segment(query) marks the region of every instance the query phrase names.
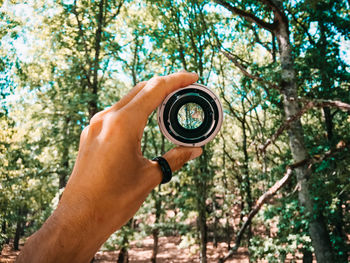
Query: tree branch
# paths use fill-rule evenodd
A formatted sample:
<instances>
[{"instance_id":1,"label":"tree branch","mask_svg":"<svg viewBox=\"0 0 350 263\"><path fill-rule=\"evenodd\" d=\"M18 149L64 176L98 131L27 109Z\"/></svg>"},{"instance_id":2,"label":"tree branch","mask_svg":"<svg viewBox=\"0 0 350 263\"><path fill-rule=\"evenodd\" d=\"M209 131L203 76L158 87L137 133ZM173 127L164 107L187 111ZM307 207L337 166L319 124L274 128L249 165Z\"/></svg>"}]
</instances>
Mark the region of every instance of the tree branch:
<instances>
[{"instance_id":1,"label":"tree branch","mask_svg":"<svg viewBox=\"0 0 350 263\"><path fill-rule=\"evenodd\" d=\"M230 111L235 118L241 123L243 122L243 120L237 113L233 108L231 105L231 104L226 97L224 93L224 91L220 92L222 93L222 97L223 99L226 103L229 108Z\"/></svg>"},{"instance_id":2,"label":"tree branch","mask_svg":"<svg viewBox=\"0 0 350 263\"><path fill-rule=\"evenodd\" d=\"M291 13L293 12L287 9L288 13L292 16L293 20L301 27L304 32L308 37L311 44L315 46L316 44L312 37L309 33L307 27L306 29L305 25L298 21L298 20L295 15L296 14Z\"/></svg>"},{"instance_id":3,"label":"tree branch","mask_svg":"<svg viewBox=\"0 0 350 263\"><path fill-rule=\"evenodd\" d=\"M272 54L272 50L268 45L266 42L261 41L261 40L258 33L255 29L253 25L249 25L251 26L249 27L252 31L255 38L255 42L259 44L263 47L270 53Z\"/></svg>"},{"instance_id":4,"label":"tree branch","mask_svg":"<svg viewBox=\"0 0 350 263\"><path fill-rule=\"evenodd\" d=\"M252 74L248 72L246 67L240 63L235 55L221 47L220 50L226 58L227 58L232 62L233 62L235 66L239 68L244 75L251 79L258 81L271 87L277 90L280 90L280 88L275 84L271 82L265 80L259 76L255 75Z\"/></svg>"},{"instance_id":5,"label":"tree branch","mask_svg":"<svg viewBox=\"0 0 350 263\"><path fill-rule=\"evenodd\" d=\"M350 104L345 103L340 101L326 100L316 100L310 101L304 98L300 98L299 100L303 102L306 102L306 104L298 113L291 117L286 120L279 128L265 143L265 144L260 147L259 148L261 152L265 152L267 147L272 143L274 143L279 136L287 129L289 128L291 123L299 119L306 112L312 108L317 107L317 108L328 107L332 107L340 109L344 111L350 111Z\"/></svg>"},{"instance_id":6,"label":"tree branch","mask_svg":"<svg viewBox=\"0 0 350 263\"><path fill-rule=\"evenodd\" d=\"M287 167L287 170L283 177L278 181L260 197L257 201L255 205L249 213L247 218L238 232L235 240L235 244L224 258L219 258L219 263L222 263L233 256L237 251L240 246L241 240L245 231L250 224L253 218L259 211L263 205L264 204L281 188L287 183L291 176L293 170L291 167Z\"/></svg>"},{"instance_id":7,"label":"tree branch","mask_svg":"<svg viewBox=\"0 0 350 263\"><path fill-rule=\"evenodd\" d=\"M289 128L291 123L297 120L307 111L311 108L313 107L313 103L310 102L296 114L293 116L287 119L278 129L265 143L263 146L259 147L260 152L265 152L267 147L272 143L274 143L276 140L283 132L284 131Z\"/></svg>"},{"instance_id":8,"label":"tree branch","mask_svg":"<svg viewBox=\"0 0 350 263\"><path fill-rule=\"evenodd\" d=\"M118 4L116 12L107 20L104 22L104 26L108 25L110 22L118 16L124 3L124 0L120 0L119 4ZM104 10L107 10L107 6L106 9Z\"/></svg>"},{"instance_id":9,"label":"tree branch","mask_svg":"<svg viewBox=\"0 0 350 263\"><path fill-rule=\"evenodd\" d=\"M258 26L271 32L274 30L275 26L275 24L270 23L263 21L265 20L260 19L253 14L238 8L223 0L214 0L215 2L224 7L233 13L240 16L244 18L249 22L257 24Z\"/></svg>"},{"instance_id":10,"label":"tree branch","mask_svg":"<svg viewBox=\"0 0 350 263\"><path fill-rule=\"evenodd\" d=\"M253 80L259 81L260 82L271 87L276 90L280 91L280 88L275 84L271 82L267 81L260 77L260 76L249 73L246 66L245 66L240 62L238 60L243 60L237 56L229 51L223 47L220 40L218 36L214 31L214 28L213 30L213 34L215 38L217 43L216 45L220 52L228 59L232 62L233 62L235 66L239 68L244 75Z\"/></svg>"},{"instance_id":11,"label":"tree branch","mask_svg":"<svg viewBox=\"0 0 350 263\"><path fill-rule=\"evenodd\" d=\"M273 12L275 16L275 20L281 21L288 22L288 20L285 15L283 11L282 11L280 7L278 7L276 3L272 0L260 0L260 2L264 4L270 8Z\"/></svg>"},{"instance_id":12,"label":"tree branch","mask_svg":"<svg viewBox=\"0 0 350 263\"><path fill-rule=\"evenodd\" d=\"M249 213L247 218L238 232L235 240L235 244L229 252L225 257L219 259L219 263L222 263L233 256L237 251L240 246L241 240L245 231L252 221L253 217L258 213L262 206L274 196L277 192L279 190L288 182L291 177L292 173L294 169L311 163L307 169L311 169L312 165L316 163L320 163L326 159L332 157L337 153L347 148L348 149L350 148L350 144L343 141L341 141L335 149L325 152L322 156L315 158L316 156L312 158L306 159L292 164L286 167L286 171L283 177L279 180L261 196L259 198L252 209Z\"/></svg>"},{"instance_id":13,"label":"tree branch","mask_svg":"<svg viewBox=\"0 0 350 263\"><path fill-rule=\"evenodd\" d=\"M330 107L337 108L344 111L350 111L350 104L348 104L344 102L337 100L330 100L316 99L312 101L316 107ZM301 98L300 101L308 101L307 99Z\"/></svg>"}]
</instances>

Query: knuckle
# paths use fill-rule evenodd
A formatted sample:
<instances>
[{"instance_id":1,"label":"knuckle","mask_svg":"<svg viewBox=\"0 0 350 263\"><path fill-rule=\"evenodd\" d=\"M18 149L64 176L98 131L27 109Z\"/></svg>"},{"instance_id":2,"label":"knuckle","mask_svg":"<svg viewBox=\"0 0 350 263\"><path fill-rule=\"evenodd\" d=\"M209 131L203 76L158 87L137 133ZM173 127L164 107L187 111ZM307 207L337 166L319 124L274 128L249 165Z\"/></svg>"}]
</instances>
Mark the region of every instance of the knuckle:
<instances>
[{"instance_id":1,"label":"knuckle","mask_svg":"<svg viewBox=\"0 0 350 263\"><path fill-rule=\"evenodd\" d=\"M105 121L105 117L108 113L106 111L102 111L97 113L90 119L89 126L89 135L93 137L98 135L101 131Z\"/></svg>"},{"instance_id":2,"label":"knuckle","mask_svg":"<svg viewBox=\"0 0 350 263\"><path fill-rule=\"evenodd\" d=\"M100 112L98 113L97 113L90 119L89 123L92 124L96 122L100 119L100 114L101 116Z\"/></svg>"},{"instance_id":3,"label":"knuckle","mask_svg":"<svg viewBox=\"0 0 350 263\"><path fill-rule=\"evenodd\" d=\"M114 112L113 117L112 119L115 124L119 126L120 124L121 126L125 125L127 118L127 117L124 111L117 111L119 112Z\"/></svg>"},{"instance_id":4,"label":"knuckle","mask_svg":"<svg viewBox=\"0 0 350 263\"><path fill-rule=\"evenodd\" d=\"M87 134L89 129L89 125L85 127L84 127L82 131L81 135L86 135Z\"/></svg>"},{"instance_id":5,"label":"knuckle","mask_svg":"<svg viewBox=\"0 0 350 263\"><path fill-rule=\"evenodd\" d=\"M97 132L95 131L100 130L103 123L103 119L104 118L101 117L97 118L93 119L93 117L90 121L90 125L89 123L90 128L88 128L92 131Z\"/></svg>"},{"instance_id":6,"label":"knuckle","mask_svg":"<svg viewBox=\"0 0 350 263\"><path fill-rule=\"evenodd\" d=\"M122 111L118 111L116 112L112 112L106 115L105 123L104 126L106 126L108 130L119 131L119 132L128 127L126 127L127 123L127 118L126 114Z\"/></svg>"},{"instance_id":7,"label":"knuckle","mask_svg":"<svg viewBox=\"0 0 350 263\"><path fill-rule=\"evenodd\" d=\"M138 83L137 83L135 87L137 87L135 88L141 87L147 84L147 81L142 81Z\"/></svg>"},{"instance_id":8,"label":"knuckle","mask_svg":"<svg viewBox=\"0 0 350 263\"><path fill-rule=\"evenodd\" d=\"M159 76L154 76L156 77L151 78L150 82L153 84L151 85L155 87L159 86L163 86L165 83L165 79L163 77Z\"/></svg>"},{"instance_id":9,"label":"knuckle","mask_svg":"<svg viewBox=\"0 0 350 263\"><path fill-rule=\"evenodd\" d=\"M109 111L108 107L107 109L105 109L102 111L98 112L95 114L94 115L90 120L90 124L101 121L101 120L105 114Z\"/></svg>"},{"instance_id":10,"label":"knuckle","mask_svg":"<svg viewBox=\"0 0 350 263\"><path fill-rule=\"evenodd\" d=\"M80 140L82 140L87 137L89 129L90 128L89 125L85 127L84 127L82 131L80 136Z\"/></svg>"}]
</instances>

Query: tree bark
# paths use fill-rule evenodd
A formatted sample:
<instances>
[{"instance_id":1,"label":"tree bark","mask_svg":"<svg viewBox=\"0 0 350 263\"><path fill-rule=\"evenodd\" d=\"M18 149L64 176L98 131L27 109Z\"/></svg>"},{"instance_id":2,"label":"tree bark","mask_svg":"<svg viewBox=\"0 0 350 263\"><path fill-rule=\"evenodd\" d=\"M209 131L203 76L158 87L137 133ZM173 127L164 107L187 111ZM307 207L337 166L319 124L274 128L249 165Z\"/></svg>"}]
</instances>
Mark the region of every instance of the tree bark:
<instances>
[{"instance_id":1,"label":"tree bark","mask_svg":"<svg viewBox=\"0 0 350 263\"><path fill-rule=\"evenodd\" d=\"M159 232L158 228L156 228L152 230L153 239L154 241L153 240L153 245L151 261L152 263L156 263L157 259L158 247L158 242Z\"/></svg>"},{"instance_id":2,"label":"tree bark","mask_svg":"<svg viewBox=\"0 0 350 263\"><path fill-rule=\"evenodd\" d=\"M70 131L69 127L70 119L69 117L65 117L64 122L64 128L63 132L65 137L62 143L62 148L61 163L61 167L59 177L59 189L63 189L66 185L69 172L69 149L70 145L67 140L68 139L69 141L70 137Z\"/></svg>"},{"instance_id":3,"label":"tree bark","mask_svg":"<svg viewBox=\"0 0 350 263\"><path fill-rule=\"evenodd\" d=\"M218 242L218 238L217 227L219 222L217 215L217 203L215 195L213 195L213 214L214 218L213 231L213 245L216 249L217 247Z\"/></svg>"},{"instance_id":4,"label":"tree bark","mask_svg":"<svg viewBox=\"0 0 350 263\"><path fill-rule=\"evenodd\" d=\"M278 42L281 66L281 91L283 96L283 100L285 115L287 119L292 117L300 111L300 108L297 99L297 82L292 53L292 48L290 43L287 17L274 16L277 17L276 37ZM300 204L305 207L306 212L309 216L309 232L315 252L317 262L322 263L334 262L327 229L322 217L314 214L313 201L309 188L308 180L310 176L310 173L306 165L295 169L299 190L298 196ZM305 145L303 136L304 136L301 122L298 118L295 122L291 123L288 131L289 139L289 143L293 158L295 162L299 162L308 158L308 154ZM282 7L282 1L278 0L274 0L273 2L277 6Z\"/></svg>"},{"instance_id":5,"label":"tree bark","mask_svg":"<svg viewBox=\"0 0 350 263\"><path fill-rule=\"evenodd\" d=\"M155 223L156 227L152 230L153 240L153 245L151 261L152 263L156 263L157 259L158 247L159 233L159 229L157 225L159 223L161 212L161 198L154 193L154 190L153 192L153 197L155 200L155 207L156 211L155 218ZM164 146L161 147L164 149ZM159 189L160 191L160 187L159 185ZM164 145L164 144L165 143L161 144ZM162 152L163 154L163 151Z\"/></svg>"},{"instance_id":6,"label":"tree bark","mask_svg":"<svg viewBox=\"0 0 350 263\"><path fill-rule=\"evenodd\" d=\"M231 234L229 220L229 214L227 211L226 213L223 207L222 208L222 212L221 217L224 218L225 218L225 238L227 245L228 252L231 248L230 241L231 243ZM228 187L226 175L226 142L225 138L221 132L222 141L223 141L222 151L223 171L222 182L226 190ZM226 195L224 191L223 198L223 205L226 201Z\"/></svg>"},{"instance_id":7,"label":"tree bark","mask_svg":"<svg viewBox=\"0 0 350 263\"><path fill-rule=\"evenodd\" d=\"M301 262L306 263L312 263L313 259L313 256L311 251L307 250L306 249L303 253L303 261Z\"/></svg>"},{"instance_id":8,"label":"tree bark","mask_svg":"<svg viewBox=\"0 0 350 263\"><path fill-rule=\"evenodd\" d=\"M153 245L151 261L152 263L156 263L157 259L158 250L159 232L159 228L157 225L159 222L161 214L161 209L162 201L160 196L153 189L152 193L152 197L155 201L155 226L152 230L153 240ZM161 138L160 153L162 156L165 152L165 138L162 134ZM155 152L157 156L158 152L156 144L156 140L154 136L152 136L152 141L154 144ZM158 189L158 193L161 189L161 186L159 184Z\"/></svg>"},{"instance_id":9,"label":"tree bark","mask_svg":"<svg viewBox=\"0 0 350 263\"><path fill-rule=\"evenodd\" d=\"M3 234L8 237L5 238L3 245L4 243L7 244L8 244L10 240L7 234L7 223L5 219L2 223L2 228L1 226L2 230L2 234ZM1 243L0 245L2 245ZM1 246L0 248L1 250Z\"/></svg>"},{"instance_id":10,"label":"tree bark","mask_svg":"<svg viewBox=\"0 0 350 263\"><path fill-rule=\"evenodd\" d=\"M17 221L15 234L14 239L14 248L15 250L19 250L19 245L20 237L24 235L24 231L25 223L28 211L27 207L25 205L24 207L20 207L18 210L18 216Z\"/></svg>"},{"instance_id":11,"label":"tree bark","mask_svg":"<svg viewBox=\"0 0 350 263\"><path fill-rule=\"evenodd\" d=\"M19 218L17 221L15 235L13 243L14 245L14 250L19 250L19 242L22 230L22 222Z\"/></svg>"},{"instance_id":12,"label":"tree bark","mask_svg":"<svg viewBox=\"0 0 350 263\"><path fill-rule=\"evenodd\" d=\"M294 60L292 54L292 48L289 37L289 22L284 9L282 0L259 0L268 10L272 10L274 15L274 23L268 23L249 12L240 9L223 0L213 0L228 9L233 13L242 17L248 21L257 24L258 26L275 34L278 44L278 49L280 57L281 69L281 80L280 84L283 97L283 105L286 119L288 120L297 114L300 110L297 97L297 82L296 73L294 67ZM298 196L300 204L305 207L305 211L309 217L309 232L315 252L316 258L319 263L334 262L332 249L330 243L327 229L322 217L314 213L314 203L309 189L308 180L310 176L310 172L305 165L295 169L299 190ZM294 162L299 162L308 158L308 153L304 141L304 137L301 121L298 119L290 123L288 132L290 148L293 156Z\"/></svg>"},{"instance_id":13,"label":"tree bark","mask_svg":"<svg viewBox=\"0 0 350 263\"><path fill-rule=\"evenodd\" d=\"M120 249L117 261L119 263L125 263L129 262L128 253L129 241L129 235L128 231L123 231L121 232L122 238L122 244L120 245ZM123 226L124 230L126 228L132 228L133 226L133 218L132 218Z\"/></svg>"},{"instance_id":14,"label":"tree bark","mask_svg":"<svg viewBox=\"0 0 350 263\"><path fill-rule=\"evenodd\" d=\"M331 111L329 107L323 107L323 111L325 119L325 126L327 133L327 138L330 144L332 143L333 135L333 117L331 113Z\"/></svg>"},{"instance_id":15,"label":"tree bark","mask_svg":"<svg viewBox=\"0 0 350 263\"><path fill-rule=\"evenodd\" d=\"M206 263L207 261L207 232L206 215L205 206L204 208L202 203L200 209L198 218L198 222L200 233L200 262L202 263Z\"/></svg>"},{"instance_id":16,"label":"tree bark","mask_svg":"<svg viewBox=\"0 0 350 263\"><path fill-rule=\"evenodd\" d=\"M246 124L247 126L246 119L246 113L244 112L241 124L242 124L243 140L242 149L243 147L244 159L243 167L244 173L243 171L244 176L243 179L244 185L244 189L243 187L246 197L246 202L248 206L248 210L249 212L252 208L252 200L250 182L249 165L248 167L249 161L249 157L247 147L247 129ZM252 235L252 228L251 224L249 224L248 233L247 231L248 248L249 250L250 239ZM243 111L245 111L244 107L242 102L243 110ZM241 213L243 212L242 210Z\"/></svg>"},{"instance_id":17,"label":"tree bark","mask_svg":"<svg viewBox=\"0 0 350 263\"><path fill-rule=\"evenodd\" d=\"M207 220L206 211L206 205L208 176L207 161L208 163L207 153L204 146L203 152L199 159L200 166L199 173L195 175L195 182L197 189L197 212L198 210L197 226L200 236L200 263L207 263L207 225L206 218Z\"/></svg>"},{"instance_id":18,"label":"tree bark","mask_svg":"<svg viewBox=\"0 0 350 263\"><path fill-rule=\"evenodd\" d=\"M99 82L98 78L98 74L100 59L100 53L102 37L103 26L104 16L104 8L105 8L104 4L105 0L100 0L97 21L97 27L95 35L95 45L94 49L95 53L93 65L93 76L92 84L90 88L92 98L91 96L89 103L89 114L90 120L98 111L98 107L97 103L98 99L98 86Z\"/></svg>"},{"instance_id":19,"label":"tree bark","mask_svg":"<svg viewBox=\"0 0 350 263\"><path fill-rule=\"evenodd\" d=\"M129 262L128 255L128 251L126 247L122 247L119 253L117 263L127 263Z\"/></svg>"}]
</instances>

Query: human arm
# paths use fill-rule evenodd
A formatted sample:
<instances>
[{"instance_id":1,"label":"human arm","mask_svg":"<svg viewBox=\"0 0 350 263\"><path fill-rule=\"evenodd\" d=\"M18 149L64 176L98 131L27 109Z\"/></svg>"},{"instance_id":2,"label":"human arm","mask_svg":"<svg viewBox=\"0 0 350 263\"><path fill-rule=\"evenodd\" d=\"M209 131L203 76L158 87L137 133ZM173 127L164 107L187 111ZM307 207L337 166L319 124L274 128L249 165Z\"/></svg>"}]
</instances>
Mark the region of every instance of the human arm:
<instances>
[{"instance_id":1,"label":"human arm","mask_svg":"<svg viewBox=\"0 0 350 263\"><path fill-rule=\"evenodd\" d=\"M199 78L195 73L180 72L166 76L153 78L147 82L141 83L132 89L128 94L112 107L97 114L90 120L90 125L85 128L81 136L78 155L74 168L58 206L39 231L29 238L22 251L17 262L88 262L109 236L129 220L136 212L152 189L162 181L162 174L157 162L148 160L141 155L141 138L149 115L162 101L169 94L175 90L193 83ZM199 148L176 147L168 152L163 156L169 163L172 170L178 170L187 161L199 156L203 150Z\"/></svg>"}]
</instances>

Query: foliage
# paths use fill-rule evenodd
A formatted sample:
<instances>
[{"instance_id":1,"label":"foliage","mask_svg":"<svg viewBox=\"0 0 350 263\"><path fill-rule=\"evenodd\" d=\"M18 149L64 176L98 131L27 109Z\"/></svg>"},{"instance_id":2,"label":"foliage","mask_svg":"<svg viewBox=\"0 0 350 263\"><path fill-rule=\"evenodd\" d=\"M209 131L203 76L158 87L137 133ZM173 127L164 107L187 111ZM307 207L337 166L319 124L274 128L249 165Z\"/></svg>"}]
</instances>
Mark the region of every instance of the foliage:
<instances>
[{"instance_id":1,"label":"foliage","mask_svg":"<svg viewBox=\"0 0 350 263\"><path fill-rule=\"evenodd\" d=\"M174 177L171 183L155 189L132 220L106 242L103 248L111 250L129 248L130 242L151 235L155 240L158 236L181 235L180 247L190 247L194 257L200 256L204 263L207 242L227 242L229 247L259 197L283 176L287 165L293 162L292 153L288 145L289 135L285 130L262 152L261 147L276 133L286 119L280 87L282 71L276 36L241 16L234 15L215 1L199 0L182 1L178 0L100 1L5 1L0 8L0 94L1 98L0 127L0 245L19 236L27 237L39 228L53 210L73 167L78 148L80 134L92 115L118 101L132 86L153 76L167 74L183 69L198 72L201 83L209 86L219 95L224 109L224 122L220 133L215 140L204 147L204 154L197 160L189 162ZM347 236L350 230L349 203L350 157L348 148L341 146L349 144L350 117L348 112L326 106L307 111L301 118L304 135L304 143L310 157L319 161L327 152L336 151L334 155L311 165L308 183L314 207L312 215L298 202L298 178L295 174L272 201L262 207L245 234L243 244L248 247L251 260L265 259L271 262L283 262L287 256L295 259L314 251L309 233L310 222L323 217L336 262L346 262L349 251ZM349 65L342 52L349 39L349 4L345 1L305 1L283 2L291 34L290 38L297 77L297 93L302 107L306 100L337 100L350 103L349 81L350 77ZM142 142L142 153L149 159L162 154L173 147L162 135L157 125L156 113L149 117ZM231 1L232 6L246 11L267 22L273 22L272 12L260 1Z\"/></svg>"}]
</instances>

